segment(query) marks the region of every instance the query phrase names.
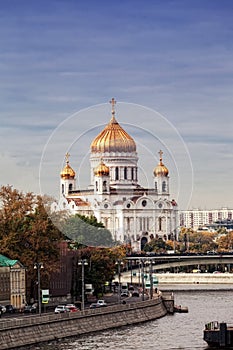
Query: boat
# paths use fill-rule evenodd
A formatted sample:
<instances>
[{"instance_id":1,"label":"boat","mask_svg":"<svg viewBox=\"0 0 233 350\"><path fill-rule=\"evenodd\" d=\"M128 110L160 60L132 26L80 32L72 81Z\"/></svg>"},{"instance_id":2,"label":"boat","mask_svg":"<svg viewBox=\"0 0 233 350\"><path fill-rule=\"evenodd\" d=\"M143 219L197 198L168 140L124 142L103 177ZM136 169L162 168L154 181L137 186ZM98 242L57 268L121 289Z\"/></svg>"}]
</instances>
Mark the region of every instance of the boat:
<instances>
[{"instance_id":1,"label":"boat","mask_svg":"<svg viewBox=\"0 0 233 350\"><path fill-rule=\"evenodd\" d=\"M233 350L233 324L228 324L224 322L219 323L218 321L213 321L206 324L205 325L203 340L207 342L209 346L218 348L219 349L227 349L232 348Z\"/></svg>"},{"instance_id":2,"label":"boat","mask_svg":"<svg viewBox=\"0 0 233 350\"><path fill-rule=\"evenodd\" d=\"M174 312L184 313L188 313L188 307L186 307L179 305L174 305Z\"/></svg>"}]
</instances>

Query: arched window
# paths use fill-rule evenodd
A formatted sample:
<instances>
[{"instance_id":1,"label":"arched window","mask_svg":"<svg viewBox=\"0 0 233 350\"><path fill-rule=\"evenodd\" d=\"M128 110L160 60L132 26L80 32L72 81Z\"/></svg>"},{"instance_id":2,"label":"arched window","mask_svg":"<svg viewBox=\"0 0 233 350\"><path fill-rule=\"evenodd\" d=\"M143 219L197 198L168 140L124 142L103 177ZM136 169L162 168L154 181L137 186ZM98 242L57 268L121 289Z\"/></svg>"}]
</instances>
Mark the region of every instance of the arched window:
<instances>
[{"instance_id":1,"label":"arched window","mask_svg":"<svg viewBox=\"0 0 233 350\"><path fill-rule=\"evenodd\" d=\"M117 166L115 169L115 180L119 180L119 169Z\"/></svg>"},{"instance_id":2,"label":"arched window","mask_svg":"<svg viewBox=\"0 0 233 350\"><path fill-rule=\"evenodd\" d=\"M64 194L64 184L62 184L62 194Z\"/></svg>"},{"instance_id":3,"label":"arched window","mask_svg":"<svg viewBox=\"0 0 233 350\"><path fill-rule=\"evenodd\" d=\"M131 168L131 179L134 180L134 168Z\"/></svg>"},{"instance_id":4,"label":"arched window","mask_svg":"<svg viewBox=\"0 0 233 350\"><path fill-rule=\"evenodd\" d=\"M73 188L72 184L69 184L69 191L72 191Z\"/></svg>"},{"instance_id":5,"label":"arched window","mask_svg":"<svg viewBox=\"0 0 233 350\"><path fill-rule=\"evenodd\" d=\"M157 193L158 189L157 182L155 182L155 190Z\"/></svg>"},{"instance_id":6,"label":"arched window","mask_svg":"<svg viewBox=\"0 0 233 350\"><path fill-rule=\"evenodd\" d=\"M96 188L97 193L98 191L98 182L96 180L96 187L95 185Z\"/></svg>"},{"instance_id":7,"label":"arched window","mask_svg":"<svg viewBox=\"0 0 233 350\"><path fill-rule=\"evenodd\" d=\"M107 192L107 181L103 181L103 192Z\"/></svg>"},{"instance_id":8,"label":"arched window","mask_svg":"<svg viewBox=\"0 0 233 350\"><path fill-rule=\"evenodd\" d=\"M164 180L162 183L162 192L166 192L166 183Z\"/></svg>"},{"instance_id":9,"label":"arched window","mask_svg":"<svg viewBox=\"0 0 233 350\"><path fill-rule=\"evenodd\" d=\"M124 170L124 179L127 179L127 167L125 167Z\"/></svg>"},{"instance_id":10,"label":"arched window","mask_svg":"<svg viewBox=\"0 0 233 350\"><path fill-rule=\"evenodd\" d=\"M162 229L162 219L163 218L159 217L159 231L163 230Z\"/></svg>"}]
</instances>

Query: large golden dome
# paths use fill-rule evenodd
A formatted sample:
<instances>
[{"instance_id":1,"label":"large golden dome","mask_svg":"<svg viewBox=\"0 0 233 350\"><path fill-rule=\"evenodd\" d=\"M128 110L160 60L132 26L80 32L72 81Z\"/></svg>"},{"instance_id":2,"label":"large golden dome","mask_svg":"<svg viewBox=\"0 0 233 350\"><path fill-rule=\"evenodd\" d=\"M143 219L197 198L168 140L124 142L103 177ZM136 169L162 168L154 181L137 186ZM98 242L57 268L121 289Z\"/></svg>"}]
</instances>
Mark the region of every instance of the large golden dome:
<instances>
[{"instance_id":1,"label":"large golden dome","mask_svg":"<svg viewBox=\"0 0 233 350\"><path fill-rule=\"evenodd\" d=\"M169 173L168 169L167 168L163 163L162 160L162 155L163 153L160 149L159 155L160 153L160 160L159 164L155 167L154 172L154 176L158 177L159 176L163 176L167 177Z\"/></svg>"},{"instance_id":2,"label":"large golden dome","mask_svg":"<svg viewBox=\"0 0 233 350\"><path fill-rule=\"evenodd\" d=\"M95 176L108 176L109 174L109 167L105 165L102 159L101 160L101 161L99 165L94 169L94 172Z\"/></svg>"},{"instance_id":3,"label":"large golden dome","mask_svg":"<svg viewBox=\"0 0 233 350\"><path fill-rule=\"evenodd\" d=\"M66 165L63 169L60 174L61 178L66 179L74 179L75 176L75 172L69 164L69 156L70 156L67 152L66 157Z\"/></svg>"},{"instance_id":4,"label":"large golden dome","mask_svg":"<svg viewBox=\"0 0 233 350\"><path fill-rule=\"evenodd\" d=\"M115 118L115 113L114 106L116 102L113 98L111 102L112 106L112 117L110 121L98 136L92 141L91 146L91 152L94 153L101 152L99 153L112 152L136 152L136 146L135 142L131 136L119 125Z\"/></svg>"}]
</instances>

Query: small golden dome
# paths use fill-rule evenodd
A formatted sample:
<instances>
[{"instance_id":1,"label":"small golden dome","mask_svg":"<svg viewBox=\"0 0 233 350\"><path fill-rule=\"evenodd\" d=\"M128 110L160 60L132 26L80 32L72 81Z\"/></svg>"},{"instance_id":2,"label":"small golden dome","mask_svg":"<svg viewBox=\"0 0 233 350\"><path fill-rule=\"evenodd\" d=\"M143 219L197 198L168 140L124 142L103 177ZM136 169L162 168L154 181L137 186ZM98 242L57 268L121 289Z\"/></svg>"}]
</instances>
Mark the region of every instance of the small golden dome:
<instances>
[{"instance_id":1,"label":"small golden dome","mask_svg":"<svg viewBox=\"0 0 233 350\"><path fill-rule=\"evenodd\" d=\"M66 165L63 169L60 174L61 178L66 179L74 179L75 175L75 171L73 170L69 164L69 156L70 156L67 152L66 157Z\"/></svg>"},{"instance_id":2,"label":"small golden dome","mask_svg":"<svg viewBox=\"0 0 233 350\"><path fill-rule=\"evenodd\" d=\"M95 177L96 176L108 176L109 174L109 167L104 164L103 160L102 159L100 163L94 170Z\"/></svg>"},{"instance_id":3,"label":"small golden dome","mask_svg":"<svg viewBox=\"0 0 233 350\"><path fill-rule=\"evenodd\" d=\"M92 141L91 146L91 152L94 153L101 152L99 153L112 152L136 152L136 146L135 142L131 136L119 125L115 118L115 113L114 106L116 102L113 98L111 101L112 107L112 117L110 121L97 137Z\"/></svg>"},{"instance_id":4,"label":"small golden dome","mask_svg":"<svg viewBox=\"0 0 233 350\"><path fill-rule=\"evenodd\" d=\"M159 164L155 167L154 172L154 176L158 177L159 176L163 176L167 177L169 173L168 169L167 168L163 163L162 160L162 155L163 153L160 149L159 155L160 153L160 160Z\"/></svg>"}]
</instances>

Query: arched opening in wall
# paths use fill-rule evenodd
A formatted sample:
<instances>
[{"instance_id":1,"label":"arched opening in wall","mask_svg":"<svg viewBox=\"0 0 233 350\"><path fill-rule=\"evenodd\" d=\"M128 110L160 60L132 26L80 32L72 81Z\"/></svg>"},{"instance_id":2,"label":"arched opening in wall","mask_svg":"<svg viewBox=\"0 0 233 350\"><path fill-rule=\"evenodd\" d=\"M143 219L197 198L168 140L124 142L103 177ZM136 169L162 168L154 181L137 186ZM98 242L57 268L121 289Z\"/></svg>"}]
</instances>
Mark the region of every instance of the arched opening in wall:
<instances>
[{"instance_id":1,"label":"arched opening in wall","mask_svg":"<svg viewBox=\"0 0 233 350\"><path fill-rule=\"evenodd\" d=\"M107 192L107 181L103 181L103 192Z\"/></svg>"},{"instance_id":2,"label":"arched opening in wall","mask_svg":"<svg viewBox=\"0 0 233 350\"><path fill-rule=\"evenodd\" d=\"M157 192L158 191L157 180L155 183L155 191Z\"/></svg>"},{"instance_id":3,"label":"arched opening in wall","mask_svg":"<svg viewBox=\"0 0 233 350\"><path fill-rule=\"evenodd\" d=\"M62 194L64 194L64 184L62 184Z\"/></svg>"},{"instance_id":4,"label":"arched opening in wall","mask_svg":"<svg viewBox=\"0 0 233 350\"><path fill-rule=\"evenodd\" d=\"M127 179L127 167L125 167L124 170L124 179Z\"/></svg>"},{"instance_id":5,"label":"arched opening in wall","mask_svg":"<svg viewBox=\"0 0 233 350\"><path fill-rule=\"evenodd\" d=\"M72 184L69 184L69 191L72 191L73 188Z\"/></svg>"},{"instance_id":6,"label":"arched opening in wall","mask_svg":"<svg viewBox=\"0 0 233 350\"><path fill-rule=\"evenodd\" d=\"M147 237L142 237L141 242L141 250L144 250L144 247L148 241Z\"/></svg>"},{"instance_id":7,"label":"arched opening in wall","mask_svg":"<svg viewBox=\"0 0 233 350\"><path fill-rule=\"evenodd\" d=\"M135 169L131 168L131 179L134 180L134 170Z\"/></svg>"},{"instance_id":8,"label":"arched opening in wall","mask_svg":"<svg viewBox=\"0 0 233 350\"><path fill-rule=\"evenodd\" d=\"M162 218L160 217L158 218L159 222L159 231L163 230L162 229Z\"/></svg>"},{"instance_id":9,"label":"arched opening in wall","mask_svg":"<svg viewBox=\"0 0 233 350\"><path fill-rule=\"evenodd\" d=\"M95 185L96 191L98 191L98 182L96 180Z\"/></svg>"},{"instance_id":10,"label":"arched opening in wall","mask_svg":"<svg viewBox=\"0 0 233 350\"><path fill-rule=\"evenodd\" d=\"M166 192L166 183L164 180L162 183L162 192Z\"/></svg>"},{"instance_id":11,"label":"arched opening in wall","mask_svg":"<svg viewBox=\"0 0 233 350\"><path fill-rule=\"evenodd\" d=\"M120 168L116 167L115 172L115 180L119 180L119 169Z\"/></svg>"}]
</instances>

